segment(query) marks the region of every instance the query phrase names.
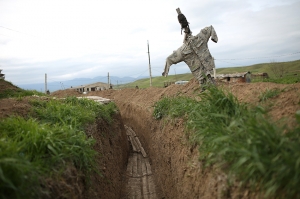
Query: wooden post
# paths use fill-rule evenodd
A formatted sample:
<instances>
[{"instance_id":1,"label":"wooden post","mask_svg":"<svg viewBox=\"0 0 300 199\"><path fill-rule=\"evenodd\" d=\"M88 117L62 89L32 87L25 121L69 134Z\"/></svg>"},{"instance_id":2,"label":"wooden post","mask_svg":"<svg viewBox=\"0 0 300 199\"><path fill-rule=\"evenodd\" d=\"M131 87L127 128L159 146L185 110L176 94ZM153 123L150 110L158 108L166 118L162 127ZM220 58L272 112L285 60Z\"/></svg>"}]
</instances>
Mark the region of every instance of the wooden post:
<instances>
[{"instance_id":1,"label":"wooden post","mask_svg":"<svg viewBox=\"0 0 300 199\"><path fill-rule=\"evenodd\" d=\"M108 74L108 85L107 89L111 88L110 87L110 83L109 73L109 71Z\"/></svg>"},{"instance_id":2,"label":"wooden post","mask_svg":"<svg viewBox=\"0 0 300 199\"><path fill-rule=\"evenodd\" d=\"M150 82L150 88L152 85L152 75L151 70L150 57L149 47L149 43L147 40L148 50L148 54L149 64L149 68Z\"/></svg>"},{"instance_id":3,"label":"wooden post","mask_svg":"<svg viewBox=\"0 0 300 199\"><path fill-rule=\"evenodd\" d=\"M47 94L47 74L45 72L45 94Z\"/></svg>"}]
</instances>

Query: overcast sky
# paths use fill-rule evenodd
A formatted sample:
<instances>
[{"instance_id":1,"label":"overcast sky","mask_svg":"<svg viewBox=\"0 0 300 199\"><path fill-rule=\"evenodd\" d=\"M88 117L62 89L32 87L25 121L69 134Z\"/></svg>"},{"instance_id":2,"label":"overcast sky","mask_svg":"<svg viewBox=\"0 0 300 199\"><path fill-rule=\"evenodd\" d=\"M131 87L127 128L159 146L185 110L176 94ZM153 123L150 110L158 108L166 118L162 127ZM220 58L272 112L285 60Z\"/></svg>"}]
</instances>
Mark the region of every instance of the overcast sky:
<instances>
[{"instance_id":1,"label":"overcast sky","mask_svg":"<svg viewBox=\"0 0 300 199\"><path fill-rule=\"evenodd\" d=\"M48 82L55 81L63 81L76 78L92 78L98 76L107 76L108 71L113 76L149 76L148 65L147 40L149 40L152 71L152 76L160 76L164 68L165 60L172 52L182 45L183 37L180 32L180 24L178 23L176 10L178 6L189 22L192 31L195 36L204 27L213 25L217 33L219 39L218 43L208 42L209 47L217 68L249 65L263 63L300 60L300 0L179 0L81 0L0 0L0 68L5 75L7 80L17 85L23 84L42 83L46 72L48 77ZM181 63L171 67L169 74L190 72L187 64Z\"/></svg>"}]
</instances>

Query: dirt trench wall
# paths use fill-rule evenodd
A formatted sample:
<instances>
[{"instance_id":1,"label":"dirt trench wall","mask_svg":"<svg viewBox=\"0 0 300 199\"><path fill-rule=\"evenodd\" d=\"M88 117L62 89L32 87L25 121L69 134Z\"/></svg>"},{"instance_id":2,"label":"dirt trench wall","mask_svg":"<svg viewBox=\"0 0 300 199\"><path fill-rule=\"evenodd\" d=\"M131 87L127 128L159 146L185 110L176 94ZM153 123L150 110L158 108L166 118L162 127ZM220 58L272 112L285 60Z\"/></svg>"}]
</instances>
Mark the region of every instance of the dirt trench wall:
<instances>
[{"instance_id":1,"label":"dirt trench wall","mask_svg":"<svg viewBox=\"0 0 300 199\"><path fill-rule=\"evenodd\" d=\"M129 151L129 147L127 139L126 132L122 119L119 113L114 116L112 124L108 123L102 119L98 119L95 124L90 126L87 130L87 134L90 136L93 136L96 141L94 148L100 155L95 160L97 163L97 167L100 172L102 177L94 173L91 177L91 184L89 189L85 191L84 198L89 199L97 199L101 198L106 199L117 199L121 198L122 191L122 187L124 172L126 168Z\"/></svg>"},{"instance_id":2,"label":"dirt trench wall","mask_svg":"<svg viewBox=\"0 0 300 199\"><path fill-rule=\"evenodd\" d=\"M167 124L162 121L157 121L153 119L152 114L154 103L165 96L186 96L198 99L199 89L198 81L194 79L185 85L172 85L166 88L156 88L152 87L145 89L129 89L115 90L97 91L89 93L88 95L96 95L114 100L120 110L124 123L132 128L137 134L143 145L150 157L151 168L156 178L156 184L161 194L162 198L226 198L262 198L256 193L238 187L238 183L231 184L229 188L226 182L226 176L215 169L203 169L198 159L199 156L197 147L193 148L188 142L184 132L183 121L177 120L171 124ZM251 105L256 105L261 104L259 96L269 90L278 89L282 92L278 96L271 98L263 104L270 108L270 116L276 120L286 116L289 125L293 126L295 120L294 117L295 111L300 109L299 103L300 101L299 95L300 83L291 85L268 83L263 82L261 83L220 85L221 88L231 91L237 98L241 102ZM62 97L66 95L80 95L76 92L70 90L58 92L54 95Z\"/></svg>"},{"instance_id":3,"label":"dirt trench wall","mask_svg":"<svg viewBox=\"0 0 300 199\"><path fill-rule=\"evenodd\" d=\"M155 120L152 116L152 110L148 108L142 107L134 103L116 101L121 112L122 118L125 124L131 127L137 134L150 158L151 167L155 176L155 180L157 187L157 191L161 198L175 199L188 198L186 199L205 198L215 198L219 199L232 198L236 199L253 198L260 198L257 194L244 188L240 188L237 182L228 187L227 178L225 174L214 168L210 168L204 169L201 163L198 159L199 156L198 147L194 147L187 141L188 139L183 127L183 120L177 120L172 122L160 121Z\"/></svg>"},{"instance_id":4,"label":"dirt trench wall","mask_svg":"<svg viewBox=\"0 0 300 199\"><path fill-rule=\"evenodd\" d=\"M133 129L138 135L150 158L150 163L156 178L157 191L162 197L167 198L222 198L224 186L224 181L222 176L218 176L210 172L202 172L200 163L198 160L197 149L192 148L187 144L182 121L177 121L174 125L168 124L164 124L164 121L157 121L153 119L151 111L135 105L134 104L117 102L118 105L121 111L122 118L125 124L133 128Z\"/></svg>"}]
</instances>

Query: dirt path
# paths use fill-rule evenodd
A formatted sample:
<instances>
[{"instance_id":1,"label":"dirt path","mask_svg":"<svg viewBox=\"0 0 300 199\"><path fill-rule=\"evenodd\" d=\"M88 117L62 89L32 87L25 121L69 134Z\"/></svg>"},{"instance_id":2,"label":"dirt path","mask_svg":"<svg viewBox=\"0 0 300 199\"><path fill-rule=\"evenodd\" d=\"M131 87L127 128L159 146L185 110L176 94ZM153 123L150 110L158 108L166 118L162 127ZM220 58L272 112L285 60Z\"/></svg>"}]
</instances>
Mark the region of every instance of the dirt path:
<instances>
[{"instance_id":1,"label":"dirt path","mask_svg":"<svg viewBox=\"0 0 300 199\"><path fill-rule=\"evenodd\" d=\"M158 199L157 195L154 182L153 175L150 164L149 159L135 132L129 127L125 126L128 139L132 147L132 151L129 156L126 174L128 178L127 181L125 194L124 198L148 199Z\"/></svg>"}]
</instances>

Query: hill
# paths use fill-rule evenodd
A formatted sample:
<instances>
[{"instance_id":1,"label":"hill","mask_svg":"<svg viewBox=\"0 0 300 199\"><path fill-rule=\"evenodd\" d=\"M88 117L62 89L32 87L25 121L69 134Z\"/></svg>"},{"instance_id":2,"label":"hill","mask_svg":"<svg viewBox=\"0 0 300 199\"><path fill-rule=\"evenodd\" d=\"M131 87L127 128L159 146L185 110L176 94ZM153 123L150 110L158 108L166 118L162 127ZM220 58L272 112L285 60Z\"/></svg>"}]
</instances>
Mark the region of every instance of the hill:
<instances>
[{"instance_id":1,"label":"hill","mask_svg":"<svg viewBox=\"0 0 300 199\"><path fill-rule=\"evenodd\" d=\"M62 81L63 82L58 81L52 82L48 82L47 85L48 90L51 92L58 90L63 90L69 88L83 85L92 84L96 82L100 82L107 83L109 77L105 76L96 76L98 77L90 78L78 78L70 80ZM121 84L132 82L142 77L139 77L135 78L131 77L124 77L110 76L111 85L112 84L116 85ZM36 90L41 92L45 92L44 91L45 86L44 83L36 83L32 84L26 84L18 85L20 88L32 90Z\"/></svg>"},{"instance_id":2,"label":"hill","mask_svg":"<svg viewBox=\"0 0 300 199\"><path fill-rule=\"evenodd\" d=\"M283 77L291 77L295 75L293 74L298 74L296 75L300 76L300 60L295 60L297 61L283 62L279 62L265 63L257 64L249 66L235 67L221 68L217 68L216 73L219 74L227 74L239 72L245 72L249 71L252 73L268 73L269 77L273 79L275 79L279 77L279 76L281 72ZM161 76L155 77L152 78L152 86L155 87L162 87L164 86L163 82L167 81L190 80L194 77L191 73L187 73L185 74L170 75L166 78ZM140 88L146 88L150 86L150 79L148 78L143 78L145 79L140 79L128 84L120 85L116 88L129 87L133 87L137 86Z\"/></svg>"}]
</instances>

